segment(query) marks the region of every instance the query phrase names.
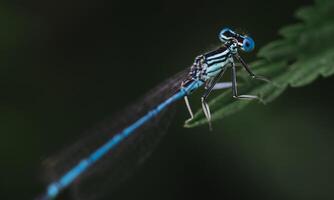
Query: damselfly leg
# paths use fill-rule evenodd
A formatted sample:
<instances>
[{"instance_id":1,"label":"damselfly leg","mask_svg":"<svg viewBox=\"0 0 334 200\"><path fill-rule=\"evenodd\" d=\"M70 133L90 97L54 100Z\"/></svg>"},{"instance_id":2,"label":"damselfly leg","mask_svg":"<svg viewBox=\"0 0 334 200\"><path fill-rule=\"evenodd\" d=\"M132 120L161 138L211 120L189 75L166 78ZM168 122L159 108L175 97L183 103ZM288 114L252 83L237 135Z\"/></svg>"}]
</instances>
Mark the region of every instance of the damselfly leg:
<instances>
[{"instance_id":1,"label":"damselfly leg","mask_svg":"<svg viewBox=\"0 0 334 200\"><path fill-rule=\"evenodd\" d=\"M187 120L185 121L187 122L193 119L194 117L190 104L188 98L188 96L184 96L185 103L187 108L190 115L190 118Z\"/></svg>"},{"instance_id":2,"label":"damselfly leg","mask_svg":"<svg viewBox=\"0 0 334 200\"><path fill-rule=\"evenodd\" d=\"M213 86L212 90L217 90L231 88L232 86L232 82L219 82L221 83L217 83ZM186 120L186 122L191 121L194 117L193 112L190 105L188 96L185 96L184 99L186 106L190 116L190 118ZM204 110L208 110L210 109L206 109Z\"/></svg>"},{"instance_id":3,"label":"damselfly leg","mask_svg":"<svg viewBox=\"0 0 334 200\"><path fill-rule=\"evenodd\" d=\"M237 86L237 85L236 68L234 63L232 63L232 71L231 69L232 75L231 73L232 79L232 90L233 98L247 100L257 100L261 101L263 100L259 97L254 95L238 95Z\"/></svg>"},{"instance_id":4,"label":"damselfly leg","mask_svg":"<svg viewBox=\"0 0 334 200\"><path fill-rule=\"evenodd\" d=\"M270 83L272 82L267 78L263 76L256 75L253 73L248 65L239 54L236 54L234 57L239 61L251 77L251 78L259 80Z\"/></svg>"},{"instance_id":5,"label":"damselfly leg","mask_svg":"<svg viewBox=\"0 0 334 200\"><path fill-rule=\"evenodd\" d=\"M206 91L203 95L201 99L202 107L204 113L208 121L210 131L211 129L212 131L211 118L211 114L209 106L207 102L207 99L211 92L214 88L218 81L223 75L225 72L227 68L226 66L217 76L213 78L213 79L210 83L210 84L207 89L206 87ZM226 86L228 86L227 84ZM222 87L221 89L223 89Z\"/></svg>"}]
</instances>

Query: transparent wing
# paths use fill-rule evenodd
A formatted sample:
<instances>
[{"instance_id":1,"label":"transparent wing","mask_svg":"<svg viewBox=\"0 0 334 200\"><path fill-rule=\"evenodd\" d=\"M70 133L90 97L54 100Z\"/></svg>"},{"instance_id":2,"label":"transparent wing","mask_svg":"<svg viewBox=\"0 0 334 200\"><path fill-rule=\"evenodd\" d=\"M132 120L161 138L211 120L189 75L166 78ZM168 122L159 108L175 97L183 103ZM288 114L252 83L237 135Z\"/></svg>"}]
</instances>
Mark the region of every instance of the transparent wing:
<instances>
[{"instance_id":1,"label":"transparent wing","mask_svg":"<svg viewBox=\"0 0 334 200\"><path fill-rule=\"evenodd\" d=\"M87 200L99 199L109 194L119 186L125 179L129 177L138 166L149 156L164 134L174 113L174 104L167 109L163 110L160 114L141 127L133 134L121 142L116 148L111 151L86 172L79 177L71 186L74 199ZM82 159L86 157L95 150L120 131L144 115L150 110L178 91L182 82L188 73L189 68L175 75L162 83L153 89L141 99L132 105L105 121L86 133L82 139L56 155L46 160L43 165L45 169L47 181L50 182L57 180L74 166Z\"/></svg>"},{"instance_id":2,"label":"transparent wing","mask_svg":"<svg viewBox=\"0 0 334 200\"><path fill-rule=\"evenodd\" d=\"M219 82L221 83L216 83L213 88L213 90L217 90L231 88L232 86L232 82Z\"/></svg>"}]
</instances>

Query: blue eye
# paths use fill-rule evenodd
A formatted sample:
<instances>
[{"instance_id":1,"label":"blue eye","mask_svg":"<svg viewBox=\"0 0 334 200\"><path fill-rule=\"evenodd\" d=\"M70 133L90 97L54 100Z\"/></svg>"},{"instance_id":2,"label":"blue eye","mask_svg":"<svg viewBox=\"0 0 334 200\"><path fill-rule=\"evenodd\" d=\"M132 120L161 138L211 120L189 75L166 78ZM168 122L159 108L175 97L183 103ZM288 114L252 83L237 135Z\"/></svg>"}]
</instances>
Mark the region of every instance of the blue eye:
<instances>
[{"instance_id":1,"label":"blue eye","mask_svg":"<svg viewBox=\"0 0 334 200\"><path fill-rule=\"evenodd\" d=\"M242 45L242 50L246 52L250 52L254 49L255 45L255 43L253 39L249 37L245 37Z\"/></svg>"}]
</instances>

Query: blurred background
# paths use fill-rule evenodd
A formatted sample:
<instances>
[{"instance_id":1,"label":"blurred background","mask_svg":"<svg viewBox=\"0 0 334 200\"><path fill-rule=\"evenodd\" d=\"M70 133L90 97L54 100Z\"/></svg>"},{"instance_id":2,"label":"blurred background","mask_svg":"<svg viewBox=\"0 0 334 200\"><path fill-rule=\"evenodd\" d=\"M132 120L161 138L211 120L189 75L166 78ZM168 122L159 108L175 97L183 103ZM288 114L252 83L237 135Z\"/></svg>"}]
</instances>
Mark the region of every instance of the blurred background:
<instances>
[{"instance_id":1,"label":"blurred background","mask_svg":"<svg viewBox=\"0 0 334 200\"><path fill-rule=\"evenodd\" d=\"M45 158L77 140L83 132L121 108L125 107L160 82L191 64L195 56L218 45L217 33L224 26L233 27L248 33L255 39L258 48L279 37L276 33L281 26L297 22L293 16L294 10L305 5L312 5L312 1L291 0L275 1L256 0L252 1L173 1L91 1L67 0L49 1L33 0L29 1L0 1L0 8L0 135L0 199L32 199L45 189L40 173L40 165ZM288 89L280 98L265 106L255 103L237 114L215 123L213 132L209 132L207 126L191 129L181 128L188 115L183 106L179 112L166 136L152 155L135 175L123 184L113 195L113 199L229 199L233 200L266 199L276 200L289 199L334 199L334 163L333 106L334 98L332 94L334 77L326 79L320 78L311 85L296 89ZM256 51L245 57L249 61L255 60ZM191 101L199 101L195 94ZM71 199L65 195L61 199Z\"/></svg>"}]
</instances>

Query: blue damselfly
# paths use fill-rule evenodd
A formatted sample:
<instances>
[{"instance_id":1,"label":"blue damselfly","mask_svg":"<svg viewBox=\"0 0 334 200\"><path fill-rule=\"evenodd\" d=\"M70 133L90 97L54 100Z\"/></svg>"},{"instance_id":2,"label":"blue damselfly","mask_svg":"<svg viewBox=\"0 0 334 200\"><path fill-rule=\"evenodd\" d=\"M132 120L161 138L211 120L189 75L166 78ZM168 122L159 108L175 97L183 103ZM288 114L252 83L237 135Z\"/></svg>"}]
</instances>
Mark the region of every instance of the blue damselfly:
<instances>
[{"instance_id":1,"label":"blue damselfly","mask_svg":"<svg viewBox=\"0 0 334 200\"><path fill-rule=\"evenodd\" d=\"M101 125L95 130L91 131L89 135L56 156L48 159L45 163L50 183L47 188L46 192L39 198L43 200L52 199L57 197L61 191L70 186L74 188L77 199L95 199L100 197L109 188L116 186L130 174L130 172L146 158L160 139L169 122L172 115L171 109L165 109L173 107L175 102L183 98L192 120L193 113L189 103L188 96L200 87L204 86L205 92L202 96L201 100L203 111L208 121L209 126L211 130L211 115L209 107L207 103L207 98L212 90L228 88L232 88L234 98L241 99L259 99L259 97L251 95L238 95L237 89L236 70L235 62L239 62L243 66L252 78L260 79L266 81L267 79L255 75L239 54L239 50L246 52L252 51L255 45L253 39L249 37L235 32L228 28L224 28L219 34L219 38L222 43L220 47L214 50L196 57L194 62L191 67L169 79L155 88L141 100L122 112L121 117L112 118ZM228 68L231 68L232 74L232 81L228 83L217 83ZM128 159L130 154L133 159Z\"/></svg>"}]
</instances>

